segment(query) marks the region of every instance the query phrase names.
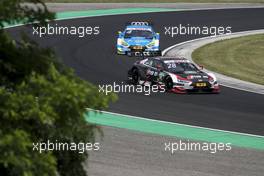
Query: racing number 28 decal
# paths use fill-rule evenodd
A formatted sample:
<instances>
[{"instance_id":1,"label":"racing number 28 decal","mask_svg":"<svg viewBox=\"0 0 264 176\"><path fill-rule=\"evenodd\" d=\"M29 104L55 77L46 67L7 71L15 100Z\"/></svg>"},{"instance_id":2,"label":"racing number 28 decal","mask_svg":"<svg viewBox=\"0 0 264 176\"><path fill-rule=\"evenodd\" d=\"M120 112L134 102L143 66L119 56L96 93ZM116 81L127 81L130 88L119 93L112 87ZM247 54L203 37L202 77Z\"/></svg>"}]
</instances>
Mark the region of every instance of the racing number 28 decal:
<instances>
[{"instance_id":1,"label":"racing number 28 decal","mask_svg":"<svg viewBox=\"0 0 264 176\"><path fill-rule=\"evenodd\" d=\"M167 64L168 68L168 69L175 68L178 66L174 63L169 63Z\"/></svg>"}]
</instances>

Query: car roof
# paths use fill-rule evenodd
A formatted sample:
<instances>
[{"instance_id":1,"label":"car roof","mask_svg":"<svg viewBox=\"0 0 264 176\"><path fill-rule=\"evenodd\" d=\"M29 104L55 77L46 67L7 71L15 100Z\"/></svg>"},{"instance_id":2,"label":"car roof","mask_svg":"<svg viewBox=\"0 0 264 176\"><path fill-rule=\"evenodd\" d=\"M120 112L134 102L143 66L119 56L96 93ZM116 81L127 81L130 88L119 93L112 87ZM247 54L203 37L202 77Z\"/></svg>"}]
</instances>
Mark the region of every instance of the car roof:
<instances>
[{"instance_id":1,"label":"car roof","mask_svg":"<svg viewBox=\"0 0 264 176\"><path fill-rule=\"evenodd\" d=\"M189 60L183 57L168 57L165 56L161 57L156 57L152 59L162 60L161 61L175 60L184 60L189 61Z\"/></svg>"}]
</instances>

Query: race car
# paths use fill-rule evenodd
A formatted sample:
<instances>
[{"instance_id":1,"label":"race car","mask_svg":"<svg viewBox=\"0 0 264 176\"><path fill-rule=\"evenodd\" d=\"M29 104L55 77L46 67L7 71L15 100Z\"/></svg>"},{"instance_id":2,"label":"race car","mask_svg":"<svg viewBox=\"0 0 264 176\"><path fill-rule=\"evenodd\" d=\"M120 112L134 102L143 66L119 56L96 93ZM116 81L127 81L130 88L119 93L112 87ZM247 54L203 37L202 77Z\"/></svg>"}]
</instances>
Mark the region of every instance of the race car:
<instances>
[{"instance_id":1,"label":"race car","mask_svg":"<svg viewBox=\"0 0 264 176\"><path fill-rule=\"evenodd\" d=\"M147 22L131 22L125 29L123 32L119 31L116 48L117 48L117 54L132 56L160 56L161 52L159 46L159 40L160 38L159 33L155 33L151 25Z\"/></svg>"},{"instance_id":2,"label":"race car","mask_svg":"<svg viewBox=\"0 0 264 176\"><path fill-rule=\"evenodd\" d=\"M135 62L132 68L128 72L128 81L134 84L147 85L157 85L169 92L180 93L193 93L197 92L214 93L220 93L219 85L215 76L213 73L207 73L203 71L202 67L198 66L187 59L183 58L158 57L157 57L153 57L151 58L147 58L140 61Z\"/></svg>"}]
</instances>

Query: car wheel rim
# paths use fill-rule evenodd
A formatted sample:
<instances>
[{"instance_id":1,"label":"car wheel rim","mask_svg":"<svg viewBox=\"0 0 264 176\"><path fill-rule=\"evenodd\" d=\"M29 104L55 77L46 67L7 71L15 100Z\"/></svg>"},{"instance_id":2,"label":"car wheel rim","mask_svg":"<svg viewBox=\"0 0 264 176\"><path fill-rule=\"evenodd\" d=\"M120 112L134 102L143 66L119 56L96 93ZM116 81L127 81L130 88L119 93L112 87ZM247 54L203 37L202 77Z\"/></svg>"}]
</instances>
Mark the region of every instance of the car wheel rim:
<instances>
[{"instance_id":1,"label":"car wheel rim","mask_svg":"<svg viewBox=\"0 0 264 176\"><path fill-rule=\"evenodd\" d=\"M167 82L166 86L168 90L172 88L172 82L169 80L165 81Z\"/></svg>"}]
</instances>

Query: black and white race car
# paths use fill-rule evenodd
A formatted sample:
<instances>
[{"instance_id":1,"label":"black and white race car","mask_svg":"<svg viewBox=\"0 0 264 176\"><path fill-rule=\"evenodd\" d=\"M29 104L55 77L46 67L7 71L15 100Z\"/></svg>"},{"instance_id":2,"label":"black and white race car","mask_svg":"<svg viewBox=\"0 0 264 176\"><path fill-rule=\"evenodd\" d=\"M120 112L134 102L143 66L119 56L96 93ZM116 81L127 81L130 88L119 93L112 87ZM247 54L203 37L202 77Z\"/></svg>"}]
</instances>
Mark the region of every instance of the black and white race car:
<instances>
[{"instance_id":1,"label":"black and white race car","mask_svg":"<svg viewBox=\"0 0 264 176\"><path fill-rule=\"evenodd\" d=\"M219 85L214 74L212 73L207 73L187 59L183 58L158 57L157 57L153 58L149 58L139 61L135 62L132 68L128 72L128 80L134 84L147 85L158 85L170 92L178 93L199 92L215 93L219 93Z\"/></svg>"}]
</instances>

